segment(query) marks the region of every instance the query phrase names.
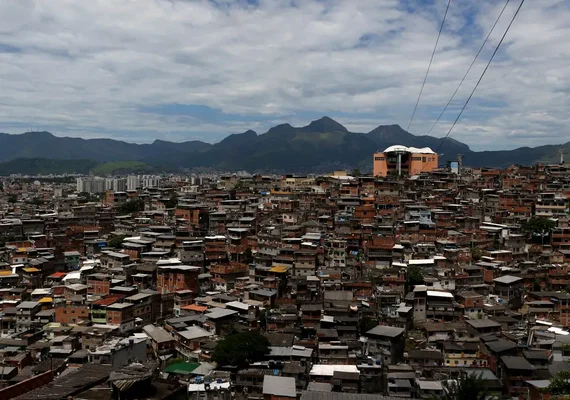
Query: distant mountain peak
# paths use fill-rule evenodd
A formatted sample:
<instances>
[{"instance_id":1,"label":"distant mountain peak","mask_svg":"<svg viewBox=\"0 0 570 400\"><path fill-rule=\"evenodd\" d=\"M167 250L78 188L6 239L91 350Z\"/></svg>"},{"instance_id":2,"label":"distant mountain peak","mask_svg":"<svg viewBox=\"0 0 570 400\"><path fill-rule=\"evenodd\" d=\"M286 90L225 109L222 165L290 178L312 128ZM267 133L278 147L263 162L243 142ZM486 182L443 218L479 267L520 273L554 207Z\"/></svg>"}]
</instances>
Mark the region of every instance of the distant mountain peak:
<instances>
[{"instance_id":1,"label":"distant mountain peak","mask_svg":"<svg viewBox=\"0 0 570 400\"><path fill-rule=\"evenodd\" d=\"M228 145L229 144L233 146L235 145L248 143L254 141L257 137L257 133L252 130L248 130L244 132L237 134L232 134L223 139L220 144Z\"/></svg>"},{"instance_id":2,"label":"distant mountain peak","mask_svg":"<svg viewBox=\"0 0 570 400\"><path fill-rule=\"evenodd\" d=\"M276 134L294 132L295 128L290 124L288 123L283 123L270 128L266 133L267 134Z\"/></svg>"},{"instance_id":3,"label":"distant mountain peak","mask_svg":"<svg viewBox=\"0 0 570 400\"><path fill-rule=\"evenodd\" d=\"M304 130L302 131L323 133L332 132L348 132L347 128L338 122L327 116L325 116L317 120L313 121L308 125L300 129Z\"/></svg>"},{"instance_id":4,"label":"distant mountain peak","mask_svg":"<svg viewBox=\"0 0 570 400\"><path fill-rule=\"evenodd\" d=\"M47 131L29 131L24 133L25 135L37 137L55 137L53 134Z\"/></svg>"},{"instance_id":5,"label":"distant mountain peak","mask_svg":"<svg viewBox=\"0 0 570 400\"><path fill-rule=\"evenodd\" d=\"M414 136L414 135L403 129L400 125L396 124L389 125L380 125L367 134L373 134L374 136L381 137L385 139L396 139L403 136Z\"/></svg>"},{"instance_id":6,"label":"distant mountain peak","mask_svg":"<svg viewBox=\"0 0 570 400\"><path fill-rule=\"evenodd\" d=\"M195 140L178 143L157 139L151 144L137 144L109 139L84 139L55 136L48 132L29 132L20 135L0 134L0 173L55 171L86 172L99 162L134 161L171 168L192 168L205 167L225 171L245 170L250 171L271 171L275 173L328 173L334 169L360 168L368 171L372 168L373 152L396 144L417 147L429 147L441 153L440 164L457 159L457 154L462 154L464 165L473 166L508 166L513 164L530 165L543 160L559 161L558 149L562 146L566 149L570 144L541 146L534 148L520 148L510 151L496 151L474 152L466 145L450 137L446 139L423 135L415 136L398 125L381 125L368 133L351 133L343 126L329 117L323 117L304 127L294 127L286 123L276 126L259 135L251 130L229 136L220 142L211 144ZM47 156L52 160L67 160L66 163L39 161ZM80 159L87 160L84 166L79 165Z\"/></svg>"}]
</instances>

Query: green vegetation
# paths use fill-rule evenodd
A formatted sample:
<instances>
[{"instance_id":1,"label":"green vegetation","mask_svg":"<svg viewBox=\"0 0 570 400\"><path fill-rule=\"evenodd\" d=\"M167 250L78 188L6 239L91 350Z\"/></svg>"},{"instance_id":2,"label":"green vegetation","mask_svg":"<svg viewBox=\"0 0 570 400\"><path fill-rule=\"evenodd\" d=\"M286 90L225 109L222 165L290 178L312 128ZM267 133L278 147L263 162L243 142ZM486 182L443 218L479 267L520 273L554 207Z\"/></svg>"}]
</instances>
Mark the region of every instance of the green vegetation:
<instances>
[{"instance_id":1,"label":"green vegetation","mask_svg":"<svg viewBox=\"0 0 570 400\"><path fill-rule=\"evenodd\" d=\"M365 317L360 320L359 325L360 334L362 334L376 327L378 324L377 320L371 318Z\"/></svg>"},{"instance_id":2,"label":"green vegetation","mask_svg":"<svg viewBox=\"0 0 570 400\"><path fill-rule=\"evenodd\" d=\"M165 207L169 209L174 208L177 206L178 202L178 197L176 193L173 193L170 198L165 204Z\"/></svg>"},{"instance_id":3,"label":"green vegetation","mask_svg":"<svg viewBox=\"0 0 570 400\"><path fill-rule=\"evenodd\" d=\"M18 200L17 196L15 195L10 195L7 200L9 203L13 203L12 204L17 202Z\"/></svg>"},{"instance_id":4,"label":"green vegetation","mask_svg":"<svg viewBox=\"0 0 570 400\"><path fill-rule=\"evenodd\" d=\"M473 261L477 261L481 260L482 256L484 255L484 251L480 248L476 247L471 249L471 256Z\"/></svg>"},{"instance_id":5,"label":"green vegetation","mask_svg":"<svg viewBox=\"0 0 570 400\"><path fill-rule=\"evenodd\" d=\"M111 247L116 248L120 248L124 240L127 236L123 235L118 235L111 237L107 242L108 246Z\"/></svg>"},{"instance_id":6,"label":"green vegetation","mask_svg":"<svg viewBox=\"0 0 570 400\"><path fill-rule=\"evenodd\" d=\"M534 235L543 236L549 235L556 226L556 222L548 218L544 217L534 217L522 223L521 229L529 234Z\"/></svg>"},{"instance_id":7,"label":"green vegetation","mask_svg":"<svg viewBox=\"0 0 570 400\"><path fill-rule=\"evenodd\" d=\"M0 175L6 176L13 174L36 175L62 174L69 173L87 174L92 168L98 164L97 162L89 160L68 160L54 159L32 158L24 158L20 159L15 159L10 161L0 162Z\"/></svg>"},{"instance_id":8,"label":"green vegetation","mask_svg":"<svg viewBox=\"0 0 570 400\"><path fill-rule=\"evenodd\" d=\"M0 247L4 247L6 243L14 242L16 240L15 236L11 235L3 237L0 238ZM4 261L6 261L5 259Z\"/></svg>"},{"instance_id":9,"label":"green vegetation","mask_svg":"<svg viewBox=\"0 0 570 400\"><path fill-rule=\"evenodd\" d=\"M269 341L259 333L254 331L245 331L247 332L235 333L227 336L217 344L212 354L212 359L220 366L246 366L250 363L262 360L269 350Z\"/></svg>"},{"instance_id":10,"label":"green vegetation","mask_svg":"<svg viewBox=\"0 0 570 400\"><path fill-rule=\"evenodd\" d=\"M144 200L137 198L133 199L131 199L117 206L117 212L121 214L129 214L137 212L144 211L145 203L144 205Z\"/></svg>"},{"instance_id":11,"label":"green vegetation","mask_svg":"<svg viewBox=\"0 0 570 400\"><path fill-rule=\"evenodd\" d=\"M419 285L424 283L423 273L420 267L415 265L413 265L408 267L406 274L406 278L405 287L406 293L414 288L415 285Z\"/></svg>"},{"instance_id":12,"label":"green vegetation","mask_svg":"<svg viewBox=\"0 0 570 400\"><path fill-rule=\"evenodd\" d=\"M77 178L76 176L56 176L58 177L53 176L47 177L49 176L35 176L33 177L18 177L17 180L18 182L27 183L32 183L36 181L42 182L53 183L75 183Z\"/></svg>"},{"instance_id":13,"label":"green vegetation","mask_svg":"<svg viewBox=\"0 0 570 400\"><path fill-rule=\"evenodd\" d=\"M137 161L119 161L115 162L108 162L100 164L94 167L91 171L94 175L102 176L109 175L114 175L139 172L138 173L152 172L154 169L153 167L143 162Z\"/></svg>"},{"instance_id":14,"label":"green vegetation","mask_svg":"<svg viewBox=\"0 0 570 400\"><path fill-rule=\"evenodd\" d=\"M96 175L102 176L135 173L151 173L163 170L162 168L158 168L139 161L129 161L107 162L101 163L91 160L50 159L38 158L21 158L3 162L0 162L0 176L7 176L12 174L35 175L81 174L87 174L91 172ZM73 181L72 177L69 181Z\"/></svg>"},{"instance_id":15,"label":"green vegetation","mask_svg":"<svg viewBox=\"0 0 570 400\"><path fill-rule=\"evenodd\" d=\"M249 191L249 187L250 187L248 183L241 179L237 181L233 188L234 190L239 191Z\"/></svg>"},{"instance_id":16,"label":"green vegetation","mask_svg":"<svg viewBox=\"0 0 570 400\"><path fill-rule=\"evenodd\" d=\"M98 202L101 200L98 194L91 194L86 192L82 192L78 194L78 203L83 204L90 202Z\"/></svg>"},{"instance_id":17,"label":"green vegetation","mask_svg":"<svg viewBox=\"0 0 570 400\"><path fill-rule=\"evenodd\" d=\"M27 202L33 205L39 206L44 204L44 201L40 198L36 197L34 197Z\"/></svg>"},{"instance_id":18,"label":"green vegetation","mask_svg":"<svg viewBox=\"0 0 570 400\"><path fill-rule=\"evenodd\" d=\"M247 247L244 253L244 257L242 262L249 264L253 262L254 260L252 251L250 247Z\"/></svg>"},{"instance_id":19,"label":"green vegetation","mask_svg":"<svg viewBox=\"0 0 570 400\"><path fill-rule=\"evenodd\" d=\"M259 325L262 330L265 330L267 326L267 311L264 309L260 311L259 318Z\"/></svg>"},{"instance_id":20,"label":"green vegetation","mask_svg":"<svg viewBox=\"0 0 570 400\"><path fill-rule=\"evenodd\" d=\"M449 400L483 400L487 398L488 394L488 390L485 381L481 378L481 374L473 373L468 374L466 373L461 373L457 380L443 380L442 385L445 393L443 398Z\"/></svg>"},{"instance_id":21,"label":"green vegetation","mask_svg":"<svg viewBox=\"0 0 570 400\"><path fill-rule=\"evenodd\" d=\"M556 226L556 222L548 218L544 217L533 217L528 220L522 223L521 226L522 230L528 235L533 243L542 244L542 245L547 244L550 242L552 232Z\"/></svg>"},{"instance_id":22,"label":"green vegetation","mask_svg":"<svg viewBox=\"0 0 570 400\"><path fill-rule=\"evenodd\" d=\"M84 139L56 137L48 132L33 132L20 135L0 135L0 160L15 160L0 163L0 175L19 173L31 175L39 174L86 173L94 169L94 173L105 175L118 172L147 171L148 164L160 166L160 170L203 167L233 171L240 170L286 173L329 172L335 169L348 169L357 167L365 171L372 171L372 153L395 144L407 146L437 148L443 154L438 162L443 165L462 153L465 165L474 166L507 167L514 164L530 165L547 160L556 161L558 149L570 150L570 144L541 146L533 148L525 147L507 151L492 151L474 152L466 145L450 138L442 142L440 138L413 135L397 125L381 125L367 133L350 132L339 123L326 116L304 127L294 127L288 124L281 124L262 134L251 131L229 136L214 145L198 141L175 143L158 140L151 144L142 145L107 139L82 140ZM69 154L81 154L84 160L68 160ZM44 158L47 153L54 159L48 160ZM108 163L112 160L119 163Z\"/></svg>"},{"instance_id":23,"label":"green vegetation","mask_svg":"<svg viewBox=\"0 0 570 400\"><path fill-rule=\"evenodd\" d=\"M566 370L565 371L561 371L556 374L551 380L547 390L554 395L559 396L566 396L570 395L570 371ZM552 397L555 398L562 398L560 397Z\"/></svg>"}]
</instances>

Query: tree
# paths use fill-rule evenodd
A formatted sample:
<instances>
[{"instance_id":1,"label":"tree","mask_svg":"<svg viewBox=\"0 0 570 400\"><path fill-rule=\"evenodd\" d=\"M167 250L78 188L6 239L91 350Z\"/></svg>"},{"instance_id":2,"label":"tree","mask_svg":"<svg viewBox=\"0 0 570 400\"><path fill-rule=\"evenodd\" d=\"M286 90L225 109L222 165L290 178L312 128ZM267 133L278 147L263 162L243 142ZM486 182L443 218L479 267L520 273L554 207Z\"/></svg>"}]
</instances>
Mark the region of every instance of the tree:
<instances>
[{"instance_id":1,"label":"tree","mask_svg":"<svg viewBox=\"0 0 570 400\"><path fill-rule=\"evenodd\" d=\"M177 206L178 202L178 197L176 193L173 193L169 199L165 204L165 207L169 209L174 208Z\"/></svg>"},{"instance_id":2,"label":"tree","mask_svg":"<svg viewBox=\"0 0 570 400\"><path fill-rule=\"evenodd\" d=\"M245 181L240 179L235 184L233 188L236 191L249 191L250 187L249 186Z\"/></svg>"},{"instance_id":3,"label":"tree","mask_svg":"<svg viewBox=\"0 0 570 400\"><path fill-rule=\"evenodd\" d=\"M374 328L378 325L378 320L367 317L363 317L359 322L359 326L360 334L362 334L369 331Z\"/></svg>"},{"instance_id":4,"label":"tree","mask_svg":"<svg viewBox=\"0 0 570 400\"><path fill-rule=\"evenodd\" d=\"M259 319L259 325L262 330L265 330L267 326L267 318L268 320L267 313L267 312L264 308L261 312L260 310Z\"/></svg>"},{"instance_id":5,"label":"tree","mask_svg":"<svg viewBox=\"0 0 570 400\"><path fill-rule=\"evenodd\" d=\"M533 217L526 221L521 224L522 230L533 237L539 237L541 242L545 236L549 236L552 231L556 226L556 222L548 218L544 217Z\"/></svg>"},{"instance_id":6,"label":"tree","mask_svg":"<svg viewBox=\"0 0 570 400\"><path fill-rule=\"evenodd\" d=\"M117 207L117 209L120 213L127 214L133 213L141 211L144 211L145 205L144 200L139 198L135 198L135 199L128 200Z\"/></svg>"},{"instance_id":7,"label":"tree","mask_svg":"<svg viewBox=\"0 0 570 400\"><path fill-rule=\"evenodd\" d=\"M250 247L247 247L244 253L243 263L248 263L248 264L253 262L253 255L252 251Z\"/></svg>"},{"instance_id":8,"label":"tree","mask_svg":"<svg viewBox=\"0 0 570 400\"><path fill-rule=\"evenodd\" d=\"M356 177L360 177L362 174L360 170L361 169L356 168L352 171L351 176Z\"/></svg>"},{"instance_id":9,"label":"tree","mask_svg":"<svg viewBox=\"0 0 570 400\"><path fill-rule=\"evenodd\" d=\"M220 366L246 366L253 362L262 360L269 351L269 342L266 337L262 336L259 332L253 331L245 331L247 332L235 333L227 336L217 344L212 354L212 359Z\"/></svg>"},{"instance_id":10,"label":"tree","mask_svg":"<svg viewBox=\"0 0 570 400\"><path fill-rule=\"evenodd\" d=\"M480 261L484 253L482 249L477 247L471 249L471 256L473 261Z\"/></svg>"},{"instance_id":11,"label":"tree","mask_svg":"<svg viewBox=\"0 0 570 400\"><path fill-rule=\"evenodd\" d=\"M121 247L122 244L124 240L127 236L123 235L116 235L118 236L114 236L107 241L108 246L110 247L117 248Z\"/></svg>"},{"instance_id":12,"label":"tree","mask_svg":"<svg viewBox=\"0 0 570 400\"><path fill-rule=\"evenodd\" d=\"M563 371L559 371L551 380L547 390L554 395L570 395L570 371L565 370Z\"/></svg>"},{"instance_id":13,"label":"tree","mask_svg":"<svg viewBox=\"0 0 570 400\"><path fill-rule=\"evenodd\" d=\"M14 242L16 239L14 235L8 235L10 236L5 236L1 238L0 239L0 247L3 247L7 244L5 243Z\"/></svg>"},{"instance_id":14,"label":"tree","mask_svg":"<svg viewBox=\"0 0 570 400\"><path fill-rule=\"evenodd\" d=\"M9 203L13 203L12 204L17 202L18 200L17 196L15 195L10 195L7 200Z\"/></svg>"},{"instance_id":15,"label":"tree","mask_svg":"<svg viewBox=\"0 0 570 400\"><path fill-rule=\"evenodd\" d=\"M38 206L43 204L44 203L42 199L37 197L33 197L29 202L31 204Z\"/></svg>"},{"instance_id":16,"label":"tree","mask_svg":"<svg viewBox=\"0 0 570 400\"><path fill-rule=\"evenodd\" d=\"M406 292L407 292L412 289L416 285L423 284L424 282L423 274L420 267L416 265L412 265L408 267L406 275Z\"/></svg>"},{"instance_id":17,"label":"tree","mask_svg":"<svg viewBox=\"0 0 570 400\"><path fill-rule=\"evenodd\" d=\"M441 381L444 389L444 398L450 400L483 400L487 398L488 392L486 382L482 379L481 374L473 373L466 373L464 372L459 375L458 379Z\"/></svg>"}]
</instances>

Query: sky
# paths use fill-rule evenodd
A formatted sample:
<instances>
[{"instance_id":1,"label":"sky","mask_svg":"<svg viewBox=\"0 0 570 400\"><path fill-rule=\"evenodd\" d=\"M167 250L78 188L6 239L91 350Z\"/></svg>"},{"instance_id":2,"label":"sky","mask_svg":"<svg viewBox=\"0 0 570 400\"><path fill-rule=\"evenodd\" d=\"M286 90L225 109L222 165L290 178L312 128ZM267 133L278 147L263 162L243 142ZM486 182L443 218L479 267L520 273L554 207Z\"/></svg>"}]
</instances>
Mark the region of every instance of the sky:
<instances>
[{"instance_id":1,"label":"sky","mask_svg":"<svg viewBox=\"0 0 570 400\"><path fill-rule=\"evenodd\" d=\"M0 132L19 133L31 130L47 130L56 135L88 138L103 137L146 144L158 139L175 141L202 140L214 144L228 135L252 129L260 133L284 121L300 127L327 114L354 132L367 132L384 123L408 126L448 0L91 0L21 0L0 2ZM527 0L466 110L450 136L471 146L473 150L500 149L570 142L570 47L566 43L570 35L570 2L559 0ZM453 0L410 132L419 135L426 134L457 86L504 4L504 0ZM444 136L476 82L520 1L511 0L482 54L452 104L431 135Z\"/></svg>"}]
</instances>

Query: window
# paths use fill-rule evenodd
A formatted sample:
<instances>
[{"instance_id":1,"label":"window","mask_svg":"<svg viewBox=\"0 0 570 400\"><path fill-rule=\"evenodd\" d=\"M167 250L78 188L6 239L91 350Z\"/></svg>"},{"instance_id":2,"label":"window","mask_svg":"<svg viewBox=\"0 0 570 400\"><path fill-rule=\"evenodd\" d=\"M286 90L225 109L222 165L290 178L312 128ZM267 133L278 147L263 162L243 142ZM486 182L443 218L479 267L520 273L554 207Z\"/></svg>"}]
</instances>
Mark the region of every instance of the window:
<instances>
[{"instance_id":1,"label":"window","mask_svg":"<svg viewBox=\"0 0 570 400\"><path fill-rule=\"evenodd\" d=\"M422 157L422 162L426 162L426 157Z\"/></svg>"}]
</instances>

